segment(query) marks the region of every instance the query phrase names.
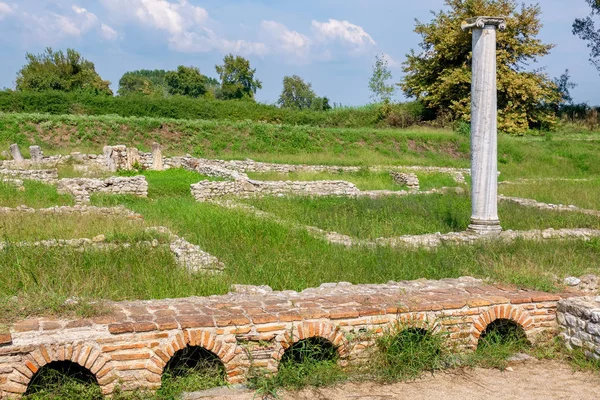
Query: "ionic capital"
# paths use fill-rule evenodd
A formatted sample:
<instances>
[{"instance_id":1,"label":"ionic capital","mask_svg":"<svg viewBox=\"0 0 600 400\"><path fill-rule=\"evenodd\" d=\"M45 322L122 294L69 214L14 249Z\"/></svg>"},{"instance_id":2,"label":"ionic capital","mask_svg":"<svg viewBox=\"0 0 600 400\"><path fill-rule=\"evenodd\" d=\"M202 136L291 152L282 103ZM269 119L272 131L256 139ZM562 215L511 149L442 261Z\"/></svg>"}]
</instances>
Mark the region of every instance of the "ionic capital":
<instances>
[{"instance_id":1,"label":"ionic capital","mask_svg":"<svg viewBox=\"0 0 600 400\"><path fill-rule=\"evenodd\" d=\"M491 26L496 26L499 30L504 31L506 28L506 19L503 17L478 16L478 17L468 19L465 23L464 21L461 26L462 30L477 29L482 29L486 26L493 25Z\"/></svg>"}]
</instances>

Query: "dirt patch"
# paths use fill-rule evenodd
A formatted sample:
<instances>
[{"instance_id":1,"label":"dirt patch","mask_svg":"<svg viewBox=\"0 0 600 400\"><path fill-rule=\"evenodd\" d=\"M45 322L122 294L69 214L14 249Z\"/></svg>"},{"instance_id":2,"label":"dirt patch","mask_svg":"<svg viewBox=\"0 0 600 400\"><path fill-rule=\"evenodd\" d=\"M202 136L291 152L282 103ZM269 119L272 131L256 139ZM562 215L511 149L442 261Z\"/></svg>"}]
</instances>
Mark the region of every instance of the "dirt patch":
<instances>
[{"instance_id":1,"label":"dirt patch","mask_svg":"<svg viewBox=\"0 0 600 400\"><path fill-rule=\"evenodd\" d=\"M596 398L600 387L600 375L587 372L574 372L567 364L551 361L532 361L511 365L512 372L478 368L465 370L457 370L425 376L417 381L387 385L371 383L349 383L330 388L309 389L298 392L281 393L281 400L381 400L400 399L423 400L485 400L489 399L500 400L548 400L553 399L575 400ZM215 396L206 398L214 400L253 400L254 393L248 392L238 393L233 396Z\"/></svg>"}]
</instances>

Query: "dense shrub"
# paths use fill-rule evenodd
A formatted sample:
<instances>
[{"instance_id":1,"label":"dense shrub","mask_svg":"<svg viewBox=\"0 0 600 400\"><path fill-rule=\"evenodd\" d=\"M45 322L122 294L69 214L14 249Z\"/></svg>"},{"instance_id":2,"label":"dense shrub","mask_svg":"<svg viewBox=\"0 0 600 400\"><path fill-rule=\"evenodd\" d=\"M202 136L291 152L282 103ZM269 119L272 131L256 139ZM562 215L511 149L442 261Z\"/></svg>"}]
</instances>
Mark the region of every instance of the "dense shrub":
<instances>
[{"instance_id":1,"label":"dense shrub","mask_svg":"<svg viewBox=\"0 0 600 400\"><path fill-rule=\"evenodd\" d=\"M242 121L247 120L279 124L304 125L323 127L406 127L421 121L422 106L417 103L393 104L388 105L389 109L382 110L383 105L370 105L356 108L348 107L325 111L283 109L275 106L247 101L195 99L181 96L173 96L166 98L150 96L97 96L82 92L68 93L55 91L38 93L12 91L0 91L0 111L5 112L96 115L111 115L181 119L226 120Z\"/></svg>"}]
</instances>

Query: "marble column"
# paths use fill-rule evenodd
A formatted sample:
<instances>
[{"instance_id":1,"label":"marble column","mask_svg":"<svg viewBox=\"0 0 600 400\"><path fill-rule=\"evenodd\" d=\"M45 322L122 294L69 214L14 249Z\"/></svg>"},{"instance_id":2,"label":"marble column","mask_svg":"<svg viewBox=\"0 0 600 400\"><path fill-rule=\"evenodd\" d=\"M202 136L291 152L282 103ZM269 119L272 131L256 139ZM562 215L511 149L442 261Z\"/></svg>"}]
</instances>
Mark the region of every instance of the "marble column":
<instances>
[{"instance_id":1,"label":"marble column","mask_svg":"<svg viewBox=\"0 0 600 400\"><path fill-rule=\"evenodd\" d=\"M472 188L471 192L472 206L472 214L469 229L475 232L483 234L498 233L502 230L498 216L498 198L497 126L496 37L497 29L503 30L506 28L505 19L500 17L487 17L483 16L470 19L461 26L463 30L472 29L472 78L471 101L471 166Z\"/></svg>"}]
</instances>

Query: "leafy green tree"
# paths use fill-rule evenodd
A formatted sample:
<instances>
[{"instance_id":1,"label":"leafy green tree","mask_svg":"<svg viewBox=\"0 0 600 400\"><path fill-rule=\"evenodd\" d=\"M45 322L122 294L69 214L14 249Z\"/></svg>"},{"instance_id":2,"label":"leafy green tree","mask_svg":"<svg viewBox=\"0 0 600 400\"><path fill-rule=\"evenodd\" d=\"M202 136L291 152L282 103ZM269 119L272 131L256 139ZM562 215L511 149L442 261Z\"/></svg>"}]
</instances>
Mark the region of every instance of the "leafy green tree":
<instances>
[{"instance_id":1,"label":"leafy green tree","mask_svg":"<svg viewBox=\"0 0 600 400\"><path fill-rule=\"evenodd\" d=\"M371 98L376 102L389 102L394 94L396 87L392 84L386 83L392 79L392 74L388 66L388 62L383 55L376 55L376 60L373 66L373 74L369 81L369 88L371 92Z\"/></svg>"},{"instance_id":2,"label":"leafy green tree","mask_svg":"<svg viewBox=\"0 0 600 400\"><path fill-rule=\"evenodd\" d=\"M590 50L590 61L600 72L600 28L596 28L594 19L599 18L600 16L600 0L585 0L592 9L589 17L576 19L573 25L573 33L588 43L587 45Z\"/></svg>"},{"instance_id":3,"label":"leafy green tree","mask_svg":"<svg viewBox=\"0 0 600 400\"><path fill-rule=\"evenodd\" d=\"M283 90L277 102L281 108L303 109L310 109L314 101L317 97L310 84L305 82L302 78L296 75L291 76L285 76L283 79Z\"/></svg>"},{"instance_id":4,"label":"leafy green tree","mask_svg":"<svg viewBox=\"0 0 600 400\"><path fill-rule=\"evenodd\" d=\"M221 86L223 99L249 99L253 100L257 90L262 88L262 84L259 80L254 78L256 69L251 69L249 61L241 56L234 56L230 54L224 57L223 65L217 65L215 68L221 80Z\"/></svg>"},{"instance_id":5,"label":"leafy green tree","mask_svg":"<svg viewBox=\"0 0 600 400\"><path fill-rule=\"evenodd\" d=\"M84 58L76 51L68 48L66 54L61 50L55 52L51 48L47 48L45 52L37 55L30 53L26 54L27 63L18 73L16 83L17 91L41 91L54 90L67 92L78 91L86 91L100 94L113 95L109 86L110 82L102 79L95 70L94 64Z\"/></svg>"},{"instance_id":6,"label":"leafy green tree","mask_svg":"<svg viewBox=\"0 0 600 400\"><path fill-rule=\"evenodd\" d=\"M554 111L546 105L556 103L559 94L553 81L545 74L538 70L527 70L528 64L549 53L553 45L545 44L537 37L542 26L539 18L541 11L539 5L517 5L516 0L444 0L448 9L433 13L434 19L428 23L417 22L415 30L422 38L420 53L412 50L404 64L405 76L399 85L406 95L422 101L426 107L436 112L438 116L449 115L455 119L470 121L470 96L472 45L471 33L460 30L461 22L472 17L482 15L502 15L507 17L507 30L498 34L497 56L498 64L498 93L499 129L511 133L522 133L533 127L551 127L555 121Z\"/></svg>"},{"instance_id":7,"label":"leafy green tree","mask_svg":"<svg viewBox=\"0 0 600 400\"><path fill-rule=\"evenodd\" d=\"M311 110L318 111L327 111L332 109L331 105L329 103L329 99L326 97L317 97L312 101L311 106Z\"/></svg>"},{"instance_id":8,"label":"leafy green tree","mask_svg":"<svg viewBox=\"0 0 600 400\"><path fill-rule=\"evenodd\" d=\"M168 92L165 80L166 71L162 70L139 70L126 72L119 81L119 85L118 94L121 96L136 94L141 95L164 95Z\"/></svg>"},{"instance_id":9,"label":"leafy green tree","mask_svg":"<svg viewBox=\"0 0 600 400\"><path fill-rule=\"evenodd\" d=\"M201 74L199 69L195 67L178 66L177 71L168 71L165 76L165 80L168 86L169 94L176 95L180 95L197 98L203 96L207 91L206 83L208 78Z\"/></svg>"}]
</instances>

